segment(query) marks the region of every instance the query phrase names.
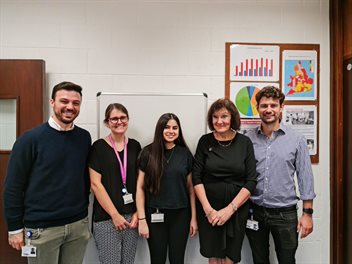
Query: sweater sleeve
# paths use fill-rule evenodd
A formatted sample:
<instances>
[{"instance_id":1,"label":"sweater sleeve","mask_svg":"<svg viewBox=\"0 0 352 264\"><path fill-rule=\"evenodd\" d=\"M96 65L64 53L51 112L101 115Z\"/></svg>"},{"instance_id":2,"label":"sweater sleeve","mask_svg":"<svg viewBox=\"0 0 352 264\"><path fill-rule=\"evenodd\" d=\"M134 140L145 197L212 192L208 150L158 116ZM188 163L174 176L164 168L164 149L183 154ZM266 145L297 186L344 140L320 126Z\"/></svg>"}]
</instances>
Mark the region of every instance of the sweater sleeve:
<instances>
[{"instance_id":1,"label":"sweater sleeve","mask_svg":"<svg viewBox=\"0 0 352 264\"><path fill-rule=\"evenodd\" d=\"M253 193L255 189L257 182L256 162L255 157L253 145L251 141L248 137L246 137L247 147L247 155L245 161L245 173L246 181L244 187L249 190L250 193Z\"/></svg>"},{"instance_id":2,"label":"sweater sleeve","mask_svg":"<svg viewBox=\"0 0 352 264\"><path fill-rule=\"evenodd\" d=\"M204 166L206 146L206 135L203 135L199 140L196 150L193 167L192 177L193 185L195 186L199 184L202 184L203 172Z\"/></svg>"},{"instance_id":3,"label":"sweater sleeve","mask_svg":"<svg viewBox=\"0 0 352 264\"><path fill-rule=\"evenodd\" d=\"M9 231L17 230L23 228L24 206L24 195L27 185L28 178L30 177L31 169L36 157L35 139L28 131L16 141L13 147L8 164L7 172L4 184L4 206L5 216Z\"/></svg>"}]
</instances>

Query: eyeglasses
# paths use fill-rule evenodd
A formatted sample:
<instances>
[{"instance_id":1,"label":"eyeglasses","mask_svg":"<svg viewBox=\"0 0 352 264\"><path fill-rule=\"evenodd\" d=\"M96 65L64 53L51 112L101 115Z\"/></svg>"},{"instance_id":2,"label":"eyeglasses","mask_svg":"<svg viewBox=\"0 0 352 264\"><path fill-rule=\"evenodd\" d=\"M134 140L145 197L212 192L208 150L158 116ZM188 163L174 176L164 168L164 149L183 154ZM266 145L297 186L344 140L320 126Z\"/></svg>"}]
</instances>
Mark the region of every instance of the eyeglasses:
<instances>
[{"instance_id":1,"label":"eyeglasses","mask_svg":"<svg viewBox=\"0 0 352 264\"><path fill-rule=\"evenodd\" d=\"M128 121L128 117L126 116L122 116L120 117L113 117L108 119L110 123L111 122L112 124L116 124L120 121L122 123L126 123Z\"/></svg>"}]
</instances>

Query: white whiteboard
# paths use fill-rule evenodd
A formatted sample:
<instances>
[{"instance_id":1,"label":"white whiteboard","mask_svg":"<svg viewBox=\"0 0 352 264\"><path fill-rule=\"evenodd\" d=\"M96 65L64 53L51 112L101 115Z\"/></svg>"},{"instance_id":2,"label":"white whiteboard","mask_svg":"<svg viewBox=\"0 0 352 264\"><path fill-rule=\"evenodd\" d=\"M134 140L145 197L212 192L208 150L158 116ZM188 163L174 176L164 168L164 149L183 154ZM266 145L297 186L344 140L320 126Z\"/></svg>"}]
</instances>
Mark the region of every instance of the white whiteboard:
<instances>
[{"instance_id":1,"label":"white whiteboard","mask_svg":"<svg viewBox=\"0 0 352 264\"><path fill-rule=\"evenodd\" d=\"M130 121L127 133L128 137L133 138L139 141L143 147L152 142L156 124L160 116L165 113L174 113L180 120L183 134L187 144L194 155L199 138L207 132L206 118L208 109L207 104L207 95L202 93L183 94L169 93L108 93L100 92L97 94L98 112L97 129L99 138L109 134L109 129L104 125L103 121L105 117L105 110L108 105L112 103L121 103L128 109ZM185 255L185 260L187 264L194 264L205 263L208 261L200 255L198 236L194 238L189 239ZM149 262L149 255L148 246L145 239L139 238L135 262L137 264L143 264ZM96 250L93 239L90 240L86 253L85 263L99 263Z\"/></svg>"},{"instance_id":2,"label":"white whiteboard","mask_svg":"<svg viewBox=\"0 0 352 264\"><path fill-rule=\"evenodd\" d=\"M208 101L207 95L202 93L194 94L184 94L128 93L109 93L99 92L97 95L98 112L97 129L99 138L108 134L109 130L103 123L106 107L111 103L122 103L128 110L130 119L129 126L127 133L129 138L134 138L140 142L142 147L151 142L153 137L156 123L160 116L164 113L171 112L177 115L180 120L185 139L193 154L194 154L199 138L207 132L206 118L208 107L207 105ZM208 263L208 260L200 255L199 248L199 237L197 236L188 240L185 255L185 263L190 264ZM140 264L149 263L149 255L148 246L146 240L139 237L135 261L135 264ZM83 263L86 264L99 264L97 252L93 237L89 242ZM242 259L241 263L253 263L251 259L251 254L247 240L245 237L244 246L242 252ZM271 252L272 260L275 254ZM275 247L270 247L271 251ZM92 209L90 206L90 215Z\"/></svg>"},{"instance_id":3,"label":"white whiteboard","mask_svg":"<svg viewBox=\"0 0 352 264\"><path fill-rule=\"evenodd\" d=\"M160 116L165 113L173 113L179 117L182 129L186 142L193 154L194 154L199 138L206 133L207 97L206 93L189 93L191 94L163 93L108 93L100 92L97 94L98 112L98 138L102 137L108 134L109 130L103 123L106 107L112 103L121 103L126 107L129 113L129 127L127 133L128 137L133 138L140 142L142 147L152 142L156 124Z\"/></svg>"}]
</instances>

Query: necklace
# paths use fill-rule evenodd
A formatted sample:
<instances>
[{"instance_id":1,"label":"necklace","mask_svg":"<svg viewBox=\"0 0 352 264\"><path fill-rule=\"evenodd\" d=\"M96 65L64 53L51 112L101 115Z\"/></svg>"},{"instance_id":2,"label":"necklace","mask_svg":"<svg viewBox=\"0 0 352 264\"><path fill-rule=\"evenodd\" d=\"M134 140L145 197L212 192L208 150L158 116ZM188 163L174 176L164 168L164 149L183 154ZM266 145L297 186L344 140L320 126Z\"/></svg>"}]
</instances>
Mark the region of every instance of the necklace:
<instances>
[{"instance_id":1,"label":"necklace","mask_svg":"<svg viewBox=\"0 0 352 264\"><path fill-rule=\"evenodd\" d=\"M218 139L214 138L217 140L218 144L222 147L229 147L233 141L234 137L235 139L236 133L234 130L232 136L231 134L231 139L226 140L222 141L223 142L229 142L224 144L222 143ZM215 137L215 135L213 136Z\"/></svg>"},{"instance_id":2,"label":"necklace","mask_svg":"<svg viewBox=\"0 0 352 264\"><path fill-rule=\"evenodd\" d=\"M174 152L175 147L173 147L171 151L171 153L168 159L167 157L166 160L167 164L169 164L169 162L171 159Z\"/></svg>"},{"instance_id":3,"label":"necklace","mask_svg":"<svg viewBox=\"0 0 352 264\"><path fill-rule=\"evenodd\" d=\"M225 147L229 147L231 144L233 140L232 138L229 142L230 143L224 144L222 144L218 139L217 141L220 146Z\"/></svg>"}]
</instances>

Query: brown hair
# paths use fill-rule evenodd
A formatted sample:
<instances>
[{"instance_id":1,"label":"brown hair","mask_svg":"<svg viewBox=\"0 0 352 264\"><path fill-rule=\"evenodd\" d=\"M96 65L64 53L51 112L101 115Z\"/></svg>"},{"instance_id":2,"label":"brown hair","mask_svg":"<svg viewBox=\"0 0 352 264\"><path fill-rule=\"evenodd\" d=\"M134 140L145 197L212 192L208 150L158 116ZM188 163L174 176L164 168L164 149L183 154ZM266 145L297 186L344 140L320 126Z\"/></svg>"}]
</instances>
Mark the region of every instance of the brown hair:
<instances>
[{"instance_id":1,"label":"brown hair","mask_svg":"<svg viewBox=\"0 0 352 264\"><path fill-rule=\"evenodd\" d=\"M272 98L275 99L279 99L280 105L280 107L283 103L285 99L285 96L277 87L273 86L266 86L260 90L256 95L256 101L258 106L262 97Z\"/></svg>"},{"instance_id":2,"label":"brown hair","mask_svg":"<svg viewBox=\"0 0 352 264\"><path fill-rule=\"evenodd\" d=\"M207 117L208 125L209 129L213 131L215 130L213 124L213 114L223 108L230 112L231 116L231 122L230 127L234 130L236 131L240 129L240 124L241 126L240 120L240 116L238 111L236 107L232 101L228 99L218 99L210 106Z\"/></svg>"},{"instance_id":3,"label":"brown hair","mask_svg":"<svg viewBox=\"0 0 352 264\"><path fill-rule=\"evenodd\" d=\"M129 119L129 115L127 110L126 107L119 103L113 103L108 105L105 111L105 116L104 123L107 124L108 124L110 115L113 110L115 109L122 112L127 115L128 120Z\"/></svg>"},{"instance_id":4,"label":"brown hair","mask_svg":"<svg viewBox=\"0 0 352 264\"><path fill-rule=\"evenodd\" d=\"M74 83L65 81L54 86L53 91L52 89L51 99L55 100L56 93L60 90L73 91L78 92L82 98L82 87Z\"/></svg>"}]
</instances>

